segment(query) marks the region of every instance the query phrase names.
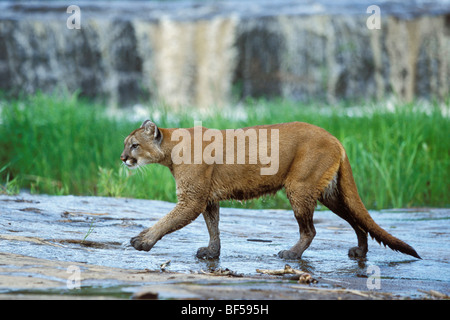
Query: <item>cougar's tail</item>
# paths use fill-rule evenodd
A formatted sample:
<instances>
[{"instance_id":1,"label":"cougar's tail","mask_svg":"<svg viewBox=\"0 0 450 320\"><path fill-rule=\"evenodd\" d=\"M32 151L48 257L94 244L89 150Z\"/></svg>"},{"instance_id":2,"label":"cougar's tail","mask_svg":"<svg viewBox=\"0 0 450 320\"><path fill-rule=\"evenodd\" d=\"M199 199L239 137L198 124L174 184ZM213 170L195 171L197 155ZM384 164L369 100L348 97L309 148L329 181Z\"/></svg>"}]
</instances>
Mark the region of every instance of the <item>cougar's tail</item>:
<instances>
[{"instance_id":1,"label":"cougar's tail","mask_svg":"<svg viewBox=\"0 0 450 320\"><path fill-rule=\"evenodd\" d=\"M421 258L414 249L414 248L401 240L393 236L379 226L372 218L362 202L359 196L353 176L351 167L348 159L344 152L338 174L337 184L338 190L338 196L345 206L347 210L347 214L351 214L351 219L355 222L373 238L379 243L392 249L412 256L421 259Z\"/></svg>"}]
</instances>

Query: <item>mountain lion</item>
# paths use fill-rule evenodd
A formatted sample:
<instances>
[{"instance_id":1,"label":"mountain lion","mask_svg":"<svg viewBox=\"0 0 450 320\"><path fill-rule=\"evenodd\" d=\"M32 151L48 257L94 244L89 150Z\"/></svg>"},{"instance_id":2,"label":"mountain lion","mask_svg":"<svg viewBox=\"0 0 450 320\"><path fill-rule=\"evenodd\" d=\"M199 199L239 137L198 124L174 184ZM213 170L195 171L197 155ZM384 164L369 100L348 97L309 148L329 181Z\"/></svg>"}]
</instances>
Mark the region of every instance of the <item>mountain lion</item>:
<instances>
[{"instance_id":1,"label":"mountain lion","mask_svg":"<svg viewBox=\"0 0 450 320\"><path fill-rule=\"evenodd\" d=\"M277 253L283 259L300 259L303 253L310 245L316 233L313 222L313 212L318 201L349 223L356 232L358 246L349 249L349 257L365 257L368 250L367 234L394 250L420 258L412 247L391 235L375 223L360 199L347 155L341 143L333 136L323 129L307 123L295 122L251 127L235 130L216 130L199 127L184 129L173 129L159 128L150 120L146 120L141 127L133 131L124 141L124 150L120 158L127 167L134 168L152 163L158 163L169 168L176 181L176 190L178 201L174 209L152 226L131 239L131 244L135 249L148 251L164 236L185 226L194 220L202 213L206 223L210 238L209 245L198 249L196 257L210 259L220 257L219 218L219 201L228 199L245 200L269 194L273 194L284 187L299 226L300 239L292 248ZM271 169L264 173L263 169Z\"/></svg>"}]
</instances>

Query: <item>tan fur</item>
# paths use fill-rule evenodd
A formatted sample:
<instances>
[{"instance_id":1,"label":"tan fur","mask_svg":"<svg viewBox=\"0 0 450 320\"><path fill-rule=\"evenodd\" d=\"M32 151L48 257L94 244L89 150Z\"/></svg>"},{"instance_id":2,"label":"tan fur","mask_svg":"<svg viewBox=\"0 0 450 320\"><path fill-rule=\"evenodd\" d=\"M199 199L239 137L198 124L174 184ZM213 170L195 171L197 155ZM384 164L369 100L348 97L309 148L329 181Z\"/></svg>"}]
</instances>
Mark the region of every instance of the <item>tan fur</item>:
<instances>
[{"instance_id":1,"label":"tan fur","mask_svg":"<svg viewBox=\"0 0 450 320\"><path fill-rule=\"evenodd\" d=\"M284 187L291 204L300 229L300 240L290 249L279 252L281 258L300 258L315 236L315 229L313 223L313 213L318 200L339 216L346 220L355 230L358 240L358 247L350 249L349 255L353 257L363 257L368 252L366 233L393 249L420 258L413 248L386 232L374 222L359 197L347 156L341 143L333 136L323 129L306 123L296 122L246 128L242 130L279 130L279 165L277 173L273 175L262 175L259 170L266 165L259 163L249 164L248 144L246 150L246 164L212 163L193 164L193 155L191 163L174 164L171 155L173 148L181 142L170 139L177 129L164 129L147 120L127 137L121 159L131 168L151 163L159 163L169 168L176 181L178 202L175 208L153 226L141 232L138 236L131 239L131 244L138 250L148 251L165 235L184 227L203 213L210 236L209 246L198 249L197 256L204 258L215 258L220 255L219 220L219 201L227 199L245 200L268 194L273 194ZM202 151L210 143L203 141ZM194 128L188 128L188 132L194 135ZM191 151L195 143L191 140ZM234 152L238 151L235 143ZM269 146L268 155L272 151ZM208 129L202 128L203 133Z\"/></svg>"}]
</instances>

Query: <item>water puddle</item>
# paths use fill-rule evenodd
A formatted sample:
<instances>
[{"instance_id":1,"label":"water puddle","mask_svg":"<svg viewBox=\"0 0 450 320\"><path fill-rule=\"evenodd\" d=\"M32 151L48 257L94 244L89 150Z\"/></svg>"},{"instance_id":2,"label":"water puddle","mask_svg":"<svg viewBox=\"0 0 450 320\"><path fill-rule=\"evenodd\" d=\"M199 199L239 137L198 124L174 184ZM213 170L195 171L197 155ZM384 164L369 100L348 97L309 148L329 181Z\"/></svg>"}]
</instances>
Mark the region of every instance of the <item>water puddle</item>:
<instances>
[{"instance_id":1,"label":"water puddle","mask_svg":"<svg viewBox=\"0 0 450 320\"><path fill-rule=\"evenodd\" d=\"M352 260L347 257L348 248L356 245L356 235L347 223L329 211L317 211L315 215L316 237L301 260L286 261L279 258L276 253L292 246L298 239L298 227L292 212L288 210L254 210L222 208L220 224L222 247L220 259L210 261L197 259L195 255L198 248L208 244L208 233L202 216L186 227L165 237L149 252L136 251L128 244L131 238L166 214L174 205L168 202L94 197L54 196L34 196L22 194L18 196L0 196L0 251L51 260L70 261L124 269L159 270L161 265L170 259L170 263L165 268L169 271L191 273L209 272L221 268L245 275L256 275L256 269L283 269L286 263L297 269L310 273L316 278L326 279L344 287L364 285L376 271L381 281L381 290L402 295L415 296L419 288L425 290L435 290L450 294L450 226L446 220L450 219L450 209L390 210L371 213L375 221L389 232L413 246L424 260L420 260L386 249L370 239L368 257L364 260Z\"/></svg>"}]
</instances>

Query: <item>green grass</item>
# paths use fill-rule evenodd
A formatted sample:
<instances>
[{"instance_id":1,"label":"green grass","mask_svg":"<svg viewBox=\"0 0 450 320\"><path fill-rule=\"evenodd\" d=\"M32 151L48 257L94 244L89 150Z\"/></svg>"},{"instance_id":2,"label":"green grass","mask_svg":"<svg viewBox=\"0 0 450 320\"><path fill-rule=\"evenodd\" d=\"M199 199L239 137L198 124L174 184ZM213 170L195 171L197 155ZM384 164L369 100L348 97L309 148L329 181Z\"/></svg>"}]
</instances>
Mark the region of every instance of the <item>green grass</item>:
<instances>
[{"instance_id":1,"label":"green grass","mask_svg":"<svg viewBox=\"0 0 450 320\"><path fill-rule=\"evenodd\" d=\"M195 120L201 120L204 127L222 129L291 121L304 121L323 127L342 141L346 149L362 199L368 208L382 208L424 206L449 206L449 181L450 138L449 105L445 105L446 116L442 116L442 103L425 103L395 104L393 108L386 108L391 102L362 105L358 108L351 108L350 104L335 106L279 100L247 100L239 110L212 110L203 113L187 109L176 112L165 106L155 105L148 107L148 114L161 127L192 127ZM124 138L144 120L130 121L120 117L108 116L107 110L101 105L80 99L77 95L67 96L37 94L16 99L0 98L0 193L15 193L21 188L30 189L33 193L93 195L155 199L176 202L175 183L168 169L159 165L146 166L143 170L131 172L122 166L119 157L122 151ZM280 192L275 196L245 203L244 207L259 208L290 208L284 193ZM237 202L226 202L226 206L242 206ZM357 111L359 115L348 115Z\"/></svg>"}]
</instances>

